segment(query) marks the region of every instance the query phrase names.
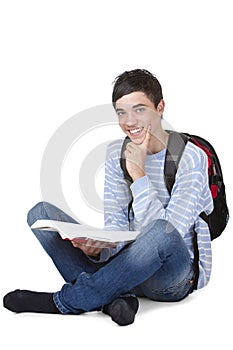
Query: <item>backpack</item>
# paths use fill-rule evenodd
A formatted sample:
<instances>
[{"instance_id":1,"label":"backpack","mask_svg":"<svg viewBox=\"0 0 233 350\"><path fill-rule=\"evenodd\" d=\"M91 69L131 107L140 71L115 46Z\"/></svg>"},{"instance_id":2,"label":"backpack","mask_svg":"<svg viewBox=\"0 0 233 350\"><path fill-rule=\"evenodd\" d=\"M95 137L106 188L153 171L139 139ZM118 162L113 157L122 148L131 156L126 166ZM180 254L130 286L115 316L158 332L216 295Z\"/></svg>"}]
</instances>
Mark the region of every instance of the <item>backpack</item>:
<instances>
[{"instance_id":1,"label":"backpack","mask_svg":"<svg viewBox=\"0 0 233 350\"><path fill-rule=\"evenodd\" d=\"M201 149L206 153L208 160L209 185L212 196L214 207L213 211L208 215L203 212L199 216L208 224L211 238L213 240L221 235L227 224L229 217L229 212L226 199L225 187L220 162L216 153L212 145L206 140L198 136L185 133L180 133L173 131L166 130L169 134L168 146L166 152L164 168L164 177L167 189L170 195L175 181L175 178L179 163L185 147L188 141L191 142ZM130 140L129 137L126 137L122 146L120 163L124 174L124 178L132 184L132 180L126 168L126 161L124 156L124 152L127 144ZM128 204L131 208L132 203ZM128 207L128 212L131 210Z\"/></svg>"},{"instance_id":2,"label":"backpack","mask_svg":"<svg viewBox=\"0 0 233 350\"><path fill-rule=\"evenodd\" d=\"M208 215L203 212L199 216L208 224L211 240L213 240L221 235L228 222L229 216L229 212L226 199L225 187L220 163L217 155L212 145L206 140L198 136L185 133L179 133L174 131L166 130L169 134L168 144L165 157L164 172L164 178L167 189L170 195L174 184L177 170L185 147L188 141L191 142L201 149L206 153L208 160L209 185L212 196L214 208L212 212ZM195 230L195 224L194 227L193 245L194 251L194 273L195 273L193 286L193 290L198 288L199 268L199 255L197 234ZM126 137L122 146L120 164L123 171L124 177L130 184L133 182L126 168L126 160L124 154L128 142L131 142L130 138ZM130 212L133 201L132 199L128 206L128 220L130 223Z\"/></svg>"}]
</instances>

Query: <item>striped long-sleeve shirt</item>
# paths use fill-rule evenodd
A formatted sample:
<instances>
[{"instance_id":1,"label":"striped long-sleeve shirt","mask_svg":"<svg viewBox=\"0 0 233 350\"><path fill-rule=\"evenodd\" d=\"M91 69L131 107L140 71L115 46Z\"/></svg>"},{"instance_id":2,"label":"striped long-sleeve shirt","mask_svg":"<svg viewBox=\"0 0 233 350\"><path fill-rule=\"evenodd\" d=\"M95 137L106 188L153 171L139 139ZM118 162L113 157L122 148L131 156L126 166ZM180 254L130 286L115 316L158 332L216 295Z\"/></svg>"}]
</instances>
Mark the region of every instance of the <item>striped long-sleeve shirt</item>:
<instances>
[{"instance_id":1,"label":"striped long-sleeve shirt","mask_svg":"<svg viewBox=\"0 0 233 350\"><path fill-rule=\"evenodd\" d=\"M153 223L158 219L163 219L171 223L178 231L182 237L190 253L191 258L194 259L193 245L192 243L194 223L198 238L199 260L199 273L198 288L204 287L208 282L210 277L212 257L211 252L211 244L208 226L198 215L204 211L208 214L213 210L213 202L208 183L207 158L204 152L189 141L186 146L179 165L174 185L170 196L167 190L164 179L164 165L166 149L152 155L148 155L146 159L145 170L146 175L138 179L129 187L124 177L123 172L120 166L120 156L123 139L112 142L107 149L105 171L104 210L105 228L111 230L129 230L128 213L128 204L133 195L133 209L134 215L132 219L131 229L143 232L143 228ZM100 261L106 261L111 256L117 253L124 245L122 242L117 248L105 249L101 252Z\"/></svg>"}]
</instances>

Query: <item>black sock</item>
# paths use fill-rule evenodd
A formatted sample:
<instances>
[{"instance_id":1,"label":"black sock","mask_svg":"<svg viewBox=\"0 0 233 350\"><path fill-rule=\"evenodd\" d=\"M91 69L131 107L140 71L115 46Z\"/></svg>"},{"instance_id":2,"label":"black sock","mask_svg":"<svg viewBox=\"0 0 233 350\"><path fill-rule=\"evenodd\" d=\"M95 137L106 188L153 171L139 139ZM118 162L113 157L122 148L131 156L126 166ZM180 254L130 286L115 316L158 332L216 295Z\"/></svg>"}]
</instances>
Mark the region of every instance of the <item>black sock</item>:
<instances>
[{"instance_id":1,"label":"black sock","mask_svg":"<svg viewBox=\"0 0 233 350\"><path fill-rule=\"evenodd\" d=\"M118 324L118 325L123 326L131 324L134 322L135 316L138 310L139 305L138 300L135 296L126 296L124 297L120 297L116 299L111 303L103 307L103 313L107 314L111 316L112 320Z\"/></svg>"},{"instance_id":2,"label":"black sock","mask_svg":"<svg viewBox=\"0 0 233 350\"><path fill-rule=\"evenodd\" d=\"M59 314L60 312L56 307L53 300L53 293L36 292L25 290L16 290L9 293L4 297L3 302L4 307L12 311L17 313L24 312L49 313L55 314Z\"/></svg>"}]
</instances>

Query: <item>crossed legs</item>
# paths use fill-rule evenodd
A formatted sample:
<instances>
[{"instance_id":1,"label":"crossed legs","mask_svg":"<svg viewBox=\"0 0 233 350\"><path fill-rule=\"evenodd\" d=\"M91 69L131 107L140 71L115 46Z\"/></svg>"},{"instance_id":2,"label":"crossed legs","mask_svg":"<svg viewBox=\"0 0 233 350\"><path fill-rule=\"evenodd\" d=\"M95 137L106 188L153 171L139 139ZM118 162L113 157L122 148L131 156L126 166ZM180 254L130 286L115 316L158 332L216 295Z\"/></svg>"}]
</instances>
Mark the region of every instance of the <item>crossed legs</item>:
<instances>
[{"instance_id":1,"label":"crossed legs","mask_svg":"<svg viewBox=\"0 0 233 350\"><path fill-rule=\"evenodd\" d=\"M43 305L42 312L46 312L45 295L49 294L47 302L53 310L64 314L69 313L78 314L82 312L103 309L104 313L109 313L115 317L114 310L118 312L116 316L130 314L129 319L124 320L122 324L132 323L138 308L138 300L129 293L133 291L137 294L146 296L154 300L178 301L190 293L191 289L190 281L193 274L189 253L179 233L175 230L167 232L167 222L159 219L151 228L141 234L136 241L128 245L107 262L101 263L91 261L80 249L74 248L70 242L63 241L56 232L32 230L51 258L66 282L59 292L51 293L40 293L24 291L30 293L34 293L34 303L38 305L39 298ZM41 202L31 209L28 215L28 221L29 227L38 219L50 219L76 222L71 217L49 203ZM114 320L121 325L121 320Z\"/></svg>"}]
</instances>

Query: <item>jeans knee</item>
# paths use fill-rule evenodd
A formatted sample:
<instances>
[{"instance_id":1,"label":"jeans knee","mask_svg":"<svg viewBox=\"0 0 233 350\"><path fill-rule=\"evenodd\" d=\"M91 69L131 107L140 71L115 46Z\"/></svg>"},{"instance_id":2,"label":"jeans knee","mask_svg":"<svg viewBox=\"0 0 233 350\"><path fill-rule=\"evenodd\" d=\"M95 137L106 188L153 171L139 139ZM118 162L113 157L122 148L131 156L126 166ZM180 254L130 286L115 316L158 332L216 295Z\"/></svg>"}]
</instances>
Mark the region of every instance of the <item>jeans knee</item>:
<instances>
[{"instance_id":1,"label":"jeans knee","mask_svg":"<svg viewBox=\"0 0 233 350\"><path fill-rule=\"evenodd\" d=\"M158 251L161 258L162 259L167 256L176 252L177 246L181 249L183 248L184 244L182 237L172 224L167 221L160 219L154 222L148 229L147 227L145 238L148 237L149 241L149 242L152 246L156 246Z\"/></svg>"},{"instance_id":2,"label":"jeans knee","mask_svg":"<svg viewBox=\"0 0 233 350\"><path fill-rule=\"evenodd\" d=\"M45 219L46 213L45 206L46 202L38 202L35 206L30 209L27 215L27 222L30 227L36 220L42 219Z\"/></svg>"}]
</instances>

